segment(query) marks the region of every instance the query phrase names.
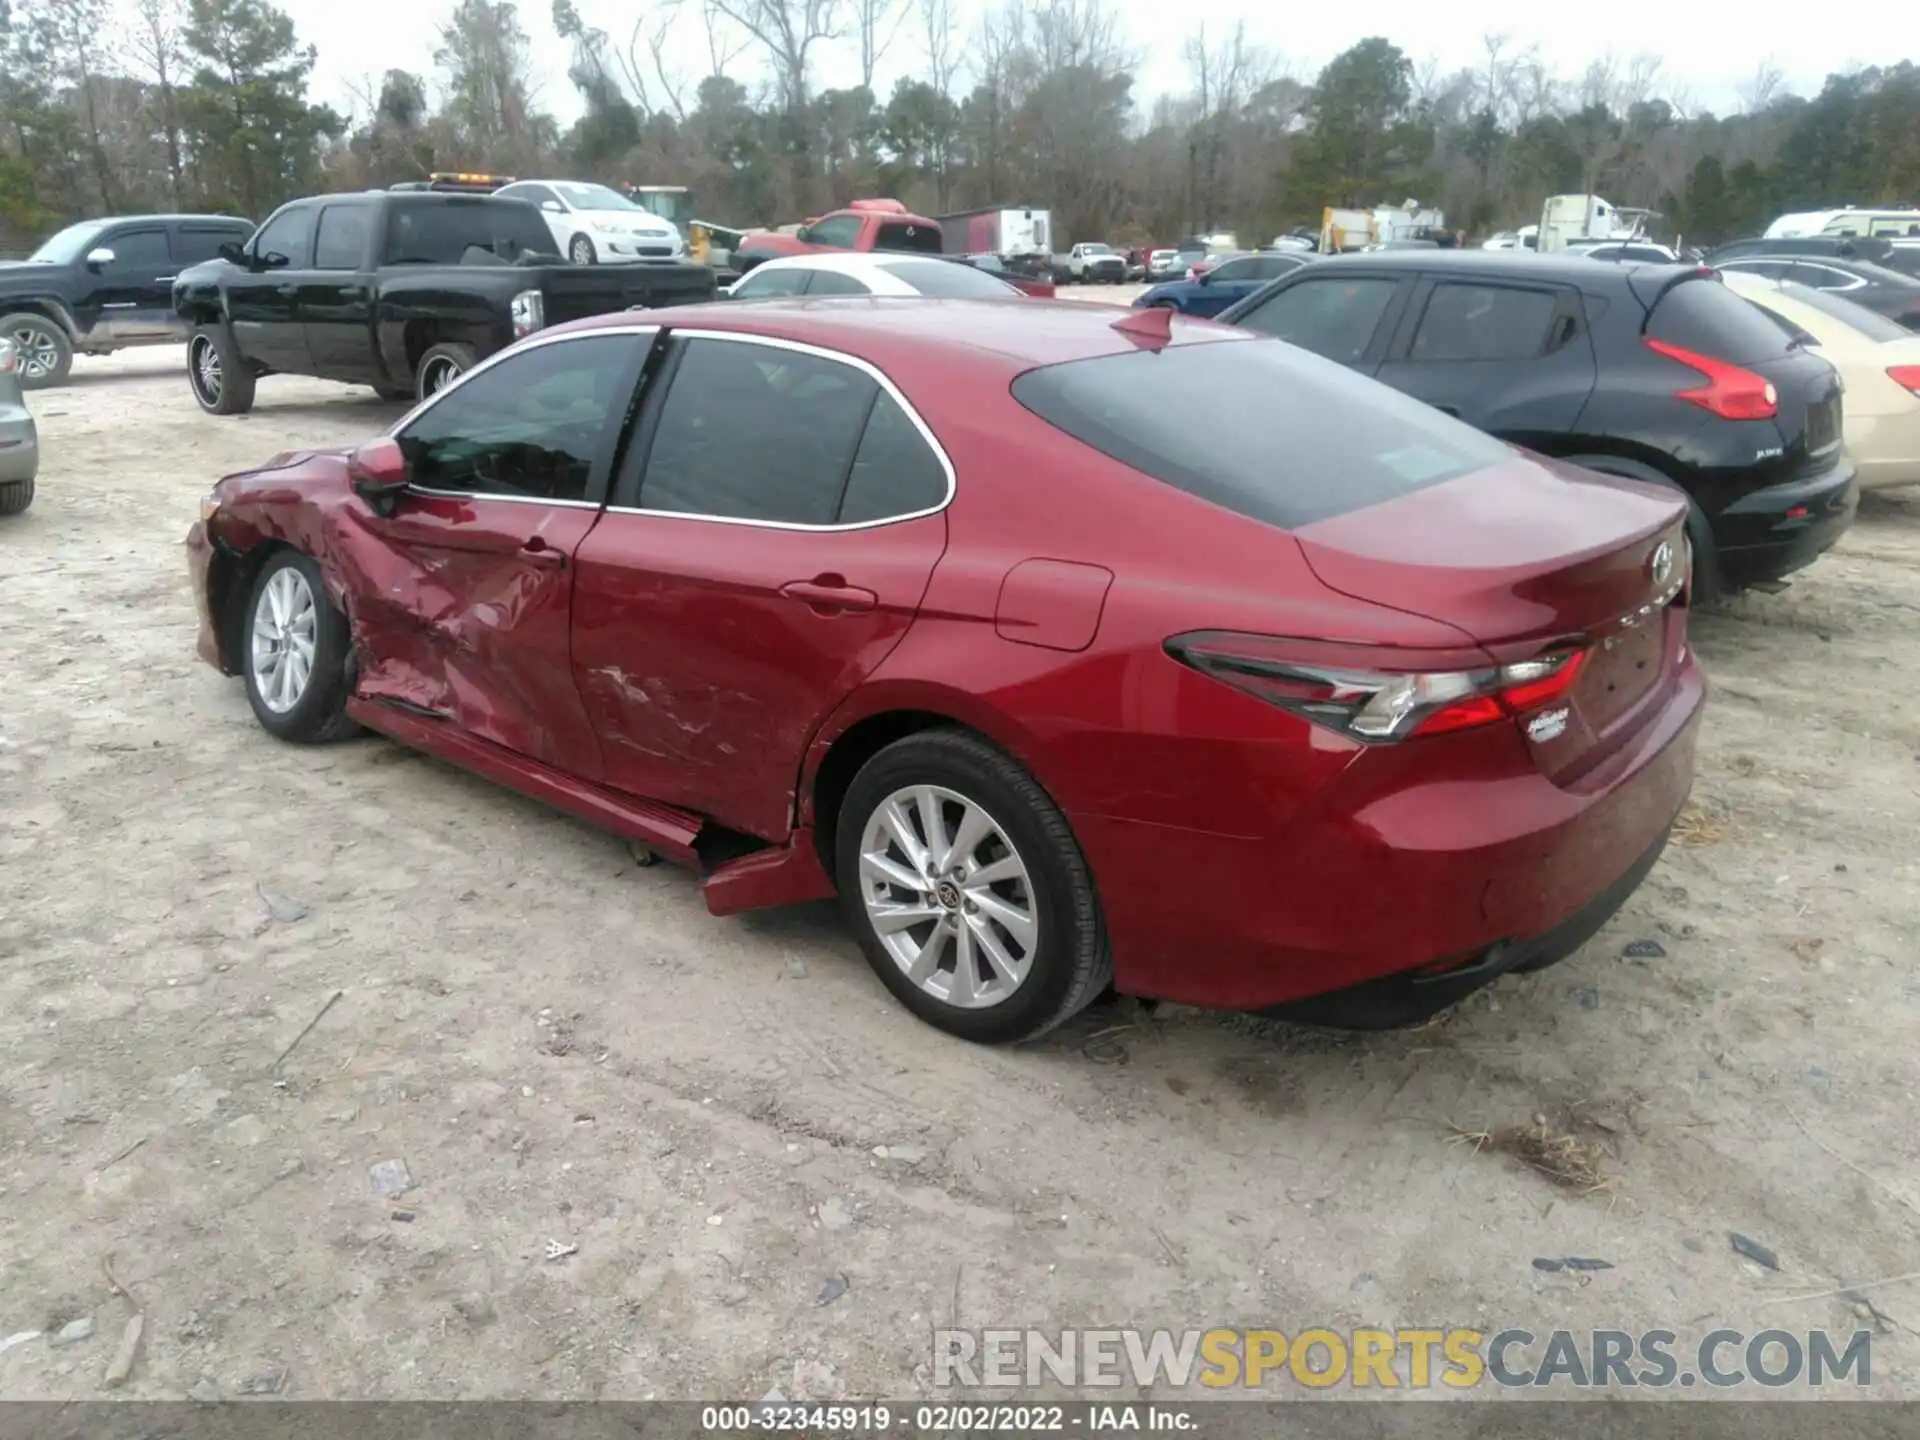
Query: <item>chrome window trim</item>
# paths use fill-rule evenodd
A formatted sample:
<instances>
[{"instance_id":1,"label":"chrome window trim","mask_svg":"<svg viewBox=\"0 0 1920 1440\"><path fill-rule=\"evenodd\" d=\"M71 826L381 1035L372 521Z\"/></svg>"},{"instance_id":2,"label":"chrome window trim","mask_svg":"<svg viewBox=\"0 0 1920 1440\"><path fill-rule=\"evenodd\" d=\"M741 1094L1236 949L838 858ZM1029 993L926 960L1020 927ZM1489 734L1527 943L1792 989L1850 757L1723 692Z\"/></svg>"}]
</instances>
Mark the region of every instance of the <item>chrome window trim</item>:
<instances>
[{"instance_id":1,"label":"chrome window trim","mask_svg":"<svg viewBox=\"0 0 1920 1440\"><path fill-rule=\"evenodd\" d=\"M474 378L510 357L548 346L610 335L632 335L657 334L661 326L656 322L644 324L617 324L576 332L536 333L489 356L405 414L385 432L386 438L397 439L403 429L422 417ZM451 491L422 486L409 482L406 493L463 501L488 501L596 510L607 508L598 502L496 494L476 491Z\"/></svg>"},{"instance_id":2,"label":"chrome window trim","mask_svg":"<svg viewBox=\"0 0 1920 1440\"><path fill-rule=\"evenodd\" d=\"M939 503L923 509L869 521L822 525L703 514L688 512L470 492L436 490L409 484L410 492L450 499L602 509L611 514L641 515L695 522L814 533L854 532L922 518L947 510L957 493L957 472L948 454L917 409L886 374L865 359L826 347L753 333L692 328L680 329L665 325L674 337L759 345L844 364L867 375L898 404L941 466L948 485ZM544 346L617 334L657 334L663 327L659 320L643 324L612 324L588 330L533 335L488 357L401 417L385 434L391 439L478 376L510 357ZM610 487L619 477L611 476Z\"/></svg>"},{"instance_id":3,"label":"chrome window trim","mask_svg":"<svg viewBox=\"0 0 1920 1440\"><path fill-rule=\"evenodd\" d=\"M934 506L873 520L841 524L810 524L702 514L692 512L609 505L608 513L639 515L701 523L754 527L762 529L814 533L854 532L896 524L937 514L948 508L957 492L957 473L947 453L919 413L889 377L863 358L814 344L744 332L675 328L668 326L674 337L758 345L844 364L867 375L902 409L938 462L948 481L945 495Z\"/></svg>"}]
</instances>

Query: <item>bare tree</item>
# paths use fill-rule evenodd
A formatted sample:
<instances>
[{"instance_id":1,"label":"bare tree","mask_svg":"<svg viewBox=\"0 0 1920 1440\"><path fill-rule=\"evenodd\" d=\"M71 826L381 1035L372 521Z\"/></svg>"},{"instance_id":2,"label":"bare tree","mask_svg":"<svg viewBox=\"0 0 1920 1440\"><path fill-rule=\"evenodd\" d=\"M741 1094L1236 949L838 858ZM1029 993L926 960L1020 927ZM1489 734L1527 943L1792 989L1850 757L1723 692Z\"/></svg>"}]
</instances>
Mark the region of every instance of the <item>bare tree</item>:
<instances>
[{"instance_id":1,"label":"bare tree","mask_svg":"<svg viewBox=\"0 0 1920 1440\"><path fill-rule=\"evenodd\" d=\"M934 90L944 96L950 96L958 65L954 49L957 31L955 0L917 0L925 53L928 63L928 80Z\"/></svg>"},{"instance_id":2,"label":"bare tree","mask_svg":"<svg viewBox=\"0 0 1920 1440\"><path fill-rule=\"evenodd\" d=\"M1753 75L1738 88L1741 112L1748 115L1757 114L1767 109L1782 93L1785 75L1770 56L1757 66Z\"/></svg>"},{"instance_id":3,"label":"bare tree","mask_svg":"<svg viewBox=\"0 0 1920 1440\"><path fill-rule=\"evenodd\" d=\"M153 84L156 118L164 141L171 196L175 209L185 210L182 151L177 85L182 76L181 37L185 16L178 0L135 0L132 26L125 42L126 61L140 78Z\"/></svg>"},{"instance_id":4,"label":"bare tree","mask_svg":"<svg viewBox=\"0 0 1920 1440\"><path fill-rule=\"evenodd\" d=\"M1193 86L1194 118L1188 130L1188 221L1205 233L1214 229L1220 217L1222 173L1227 155L1229 135L1251 95L1265 79L1271 67L1257 49L1247 43L1244 21L1236 21L1224 40L1209 46L1204 20L1184 43L1183 51Z\"/></svg>"},{"instance_id":5,"label":"bare tree","mask_svg":"<svg viewBox=\"0 0 1920 1440\"><path fill-rule=\"evenodd\" d=\"M908 11L900 0L851 0L860 66L861 84L872 92L875 69L896 37Z\"/></svg>"},{"instance_id":6,"label":"bare tree","mask_svg":"<svg viewBox=\"0 0 1920 1440\"><path fill-rule=\"evenodd\" d=\"M808 68L810 55L815 45L839 38L841 0L712 0L715 9L751 37L766 53L783 107L791 117L803 112L808 96Z\"/></svg>"}]
</instances>

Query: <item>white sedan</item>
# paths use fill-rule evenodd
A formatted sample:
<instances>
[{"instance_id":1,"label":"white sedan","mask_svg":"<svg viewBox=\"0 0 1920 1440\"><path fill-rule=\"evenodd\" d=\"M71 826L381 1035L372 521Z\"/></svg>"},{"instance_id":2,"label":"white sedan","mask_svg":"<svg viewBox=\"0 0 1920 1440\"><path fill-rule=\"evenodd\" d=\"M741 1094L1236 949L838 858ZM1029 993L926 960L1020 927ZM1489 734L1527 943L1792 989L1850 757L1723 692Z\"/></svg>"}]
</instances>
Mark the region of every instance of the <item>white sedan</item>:
<instances>
[{"instance_id":1,"label":"white sedan","mask_svg":"<svg viewBox=\"0 0 1920 1440\"><path fill-rule=\"evenodd\" d=\"M687 252L685 238L672 222L652 213L608 186L589 182L521 180L493 192L497 197L524 200L539 208L560 252L574 264L629 263L642 260L683 258Z\"/></svg>"},{"instance_id":2,"label":"white sedan","mask_svg":"<svg viewBox=\"0 0 1920 1440\"><path fill-rule=\"evenodd\" d=\"M1791 282L1725 269L1720 275L1730 289L1770 314L1810 351L1827 360L1840 373L1845 389L1843 412L1844 442L1855 464L1863 490L1920 483L1920 336L1883 316L1834 293Z\"/></svg>"},{"instance_id":3,"label":"white sedan","mask_svg":"<svg viewBox=\"0 0 1920 1440\"><path fill-rule=\"evenodd\" d=\"M762 262L727 291L729 299L742 300L801 296L882 296L1001 299L1022 298L1021 290L963 262L925 254L844 252L790 256Z\"/></svg>"}]
</instances>

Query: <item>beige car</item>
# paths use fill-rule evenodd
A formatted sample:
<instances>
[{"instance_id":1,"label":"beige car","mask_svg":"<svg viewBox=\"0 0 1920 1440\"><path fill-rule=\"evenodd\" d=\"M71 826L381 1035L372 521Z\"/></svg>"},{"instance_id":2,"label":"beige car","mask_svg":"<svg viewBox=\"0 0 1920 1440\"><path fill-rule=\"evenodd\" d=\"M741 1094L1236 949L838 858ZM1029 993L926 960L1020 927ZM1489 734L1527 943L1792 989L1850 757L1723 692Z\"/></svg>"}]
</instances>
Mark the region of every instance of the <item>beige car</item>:
<instances>
[{"instance_id":1,"label":"beige car","mask_svg":"<svg viewBox=\"0 0 1920 1440\"><path fill-rule=\"evenodd\" d=\"M1724 270L1722 276L1729 288L1775 317L1808 348L1835 366L1844 381L1844 444L1856 464L1859 484L1864 490L1920 483L1920 335L1839 295L1791 282Z\"/></svg>"}]
</instances>

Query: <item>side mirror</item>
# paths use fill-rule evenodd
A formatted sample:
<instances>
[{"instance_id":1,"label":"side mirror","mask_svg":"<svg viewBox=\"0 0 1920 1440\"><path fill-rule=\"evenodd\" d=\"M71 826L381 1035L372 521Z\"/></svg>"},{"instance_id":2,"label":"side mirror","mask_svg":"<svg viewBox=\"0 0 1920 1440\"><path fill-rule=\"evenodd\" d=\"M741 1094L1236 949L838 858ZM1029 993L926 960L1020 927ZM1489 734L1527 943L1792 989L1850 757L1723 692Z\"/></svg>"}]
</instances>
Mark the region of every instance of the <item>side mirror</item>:
<instances>
[{"instance_id":1,"label":"side mirror","mask_svg":"<svg viewBox=\"0 0 1920 1440\"><path fill-rule=\"evenodd\" d=\"M398 443L389 436L366 442L351 453L348 460L348 477L353 490L377 513L383 516L391 514L400 495L407 488L408 480L406 460Z\"/></svg>"},{"instance_id":2,"label":"side mirror","mask_svg":"<svg viewBox=\"0 0 1920 1440\"><path fill-rule=\"evenodd\" d=\"M1212 282L1214 271L1210 270L1196 277L1197 283L1203 286L1208 285Z\"/></svg>"},{"instance_id":3,"label":"side mirror","mask_svg":"<svg viewBox=\"0 0 1920 1440\"><path fill-rule=\"evenodd\" d=\"M795 234L795 239L802 243L810 243L812 236L811 227L802 224L797 230Z\"/></svg>"},{"instance_id":4,"label":"side mirror","mask_svg":"<svg viewBox=\"0 0 1920 1440\"><path fill-rule=\"evenodd\" d=\"M291 263L290 257L281 252L269 251L257 257L262 268L269 269L287 268Z\"/></svg>"},{"instance_id":5,"label":"side mirror","mask_svg":"<svg viewBox=\"0 0 1920 1440\"><path fill-rule=\"evenodd\" d=\"M96 247L88 252L84 262L90 270L97 270L114 262L116 258L115 250L107 247Z\"/></svg>"},{"instance_id":6,"label":"side mirror","mask_svg":"<svg viewBox=\"0 0 1920 1440\"><path fill-rule=\"evenodd\" d=\"M222 242L218 247L216 253L216 257L233 264L245 264L245 253L242 245L238 242Z\"/></svg>"},{"instance_id":7,"label":"side mirror","mask_svg":"<svg viewBox=\"0 0 1920 1440\"><path fill-rule=\"evenodd\" d=\"M557 200L550 200L541 202L541 209L549 213L562 214L566 213L565 206Z\"/></svg>"}]
</instances>

